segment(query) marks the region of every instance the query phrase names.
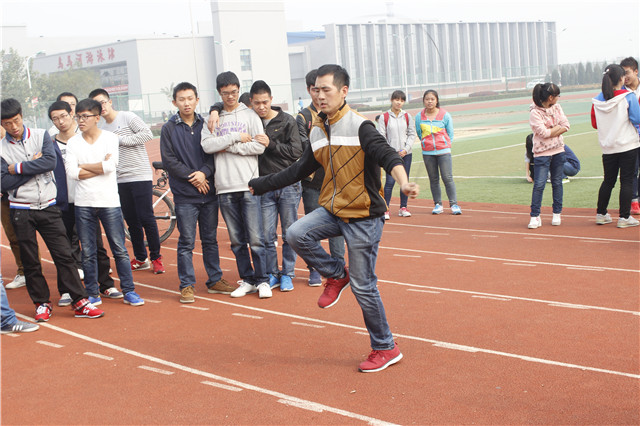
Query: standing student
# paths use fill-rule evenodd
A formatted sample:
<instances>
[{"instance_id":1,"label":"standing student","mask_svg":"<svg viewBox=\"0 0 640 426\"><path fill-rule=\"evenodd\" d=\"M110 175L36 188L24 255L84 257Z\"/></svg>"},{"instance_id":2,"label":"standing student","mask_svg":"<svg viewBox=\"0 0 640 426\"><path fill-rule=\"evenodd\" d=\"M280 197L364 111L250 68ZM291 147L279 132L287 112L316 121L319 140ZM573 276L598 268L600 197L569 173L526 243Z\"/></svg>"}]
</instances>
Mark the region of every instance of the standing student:
<instances>
[{"instance_id":1,"label":"standing student","mask_svg":"<svg viewBox=\"0 0 640 426\"><path fill-rule=\"evenodd\" d=\"M413 124L413 119L409 113L402 110L403 105L406 101L406 96L404 92L400 90L395 90L391 96L391 108L377 119L379 132L386 138L390 146L396 150L402 159L407 176L409 177L412 160L412 147L416 137L416 130ZM395 181L391 175L387 173L384 188L384 198L389 208L392 193ZM407 208L408 197L404 193L400 192L400 208L397 216L410 218L411 214ZM385 220L390 220L390 215L388 210L385 214Z\"/></svg>"},{"instance_id":2,"label":"standing student","mask_svg":"<svg viewBox=\"0 0 640 426\"><path fill-rule=\"evenodd\" d=\"M453 180L451 149L454 133L451 115L440 106L438 93L434 90L426 90L423 96L424 109L415 117L415 123L417 135L421 141L423 159L429 179L431 191L435 206L431 214L440 214L444 212L441 195L440 176L444 184L452 214L459 215L463 212L457 203L457 197L455 184Z\"/></svg>"},{"instance_id":3,"label":"standing student","mask_svg":"<svg viewBox=\"0 0 640 426\"><path fill-rule=\"evenodd\" d=\"M178 229L180 233L177 250L178 277L180 281L181 303L193 303L196 279L193 263L193 250L195 246L196 229L199 228L205 270L208 277L206 284L208 292L216 294L229 294L237 288L228 283L222 276L217 238L218 216L218 197L215 192L213 177L214 169L213 155L205 153L201 146L201 135L204 122L202 117L195 111L199 101L197 88L188 82L183 82L175 86L173 92L173 105L178 108L178 113L172 116L161 129L160 144L163 166L168 173L176 211Z\"/></svg>"},{"instance_id":4,"label":"standing student","mask_svg":"<svg viewBox=\"0 0 640 426\"><path fill-rule=\"evenodd\" d=\"M630 214L633 180L640 142L638 138L638 128L640 124L640 107L636 95L623 87L625 74L623 68L615 64L606 66L602 82L602 92L592 100L591 118L593 127L597 129L599 141L603 152L602 159L604 174L604 178L598 193L596 224L602 225L613 222L607 210L609 200L619 174L620 178L619 211L618 228L638 226L639 222Z\"/></svg>"},{"instance_id":5,"label":"standing student","mask_svg":"<svg viewBox=\"0 0 640 426\"><path fill-rule=\"evenodd\" d=\"M37 331L39 329L39 325L27 322L20 321L16 318L15 311L10 307L2 278L0 273L0 334L16 333Z\"/></svg>"},{"instance_id":6,"label":"standing student","mask_svg":"<svg viewBox=\"0 0 640 426\"><path fill-rule=\"evenodd\" d=\"M78 102L77 97L73 93L69 92L62 92L56 97L56 102L62 101L67 103L71 109L71 117L75 117L75 109ZM48 131L49 135L53 138L59 131L58 127L54 125L50 127Z\"/></svg>"},{"instance_id":7,"label":"standing student","mask_svg":"<svg viewBox=\"0 0 640 426\"><path fill-rule=\"evenodd\" d=\"M627 57L621 61L620 65L621 65L625 72L625 81L624 86L629 90L635 93L636 97L640 100L640 79L638 75L638 63L636 59L632 57ZM640 215L640 209L639 194L640 188L640 149L636 163L633 178L633 189L631 208L630 213L634 215Z\"/></svg>"},{"instance_id":8,"label":"standing student","mask_svg":"<svg viewBox=\"0 0 640 426\"><path fill-rule=\"evenodd\" d=\"M96 228L102 223L115 261L125 304L140 306L144 304L144 300L135 292L130 261L125 245L124 227L118 194L116 171L119 160L118 135L99 128L101 106L99 102L92 99L86 99L79 102L76 108L76 119L81 133L71 138L67 145L66 172L68 177L76 181L75 202L76 227L81 241L85 285L93 304L102 304L99 292L96 235Z\"/></svg>"},{"instance_id":9,"label":"standing student","mask_svg":"<svg viewBox=\"0 0 640 426\"><path fill-rule=\"evenodd\" d=\"M205 153L214 154L215 171L214 182L219 200L220 211L226 224L241 281L239 287L231 293L231 297L242 297L248 294L258 292L260 298L268 298L272 296L267 270L260 197L251 196L248 183L252 177L258 176L259 170L258 156L264 152L265 146L256 140L256 136L264 133L263 125L255 112L238 102L240 83L236 75L231 72L223 72L216 77L217 90L223 100L223 109L219 116L220 124L213 134L207 128L203 128L201 145Z\"/></svg>"},{"instance_id":10,"label":"standing student","mask_svg":"<svg viewBox=\"0 0 640 426\"><path fill-rule=\"evenodd\" d=\"M154 274L160 274L165 272L160 251L160 242L156 220L154 215L152 194L153 190L152 173L146 149L144 144L154 137L149 127L134 113L129 111L118 111L113 108L112 101L107 91L103 89L95 89L89 94L89 98L96 100L102 105L101 116L105 119L99 123L101 129L114 133L118 136L119 146L119 163L117 171L118 192L123 215L128 227L135 257L131 261L131 270L138 270L153 269ZM150 263L147 255L147 250L145 244L145 235L148 242Z\"/></svg>"},{"instance_id":11,"label":"standing student","mask_svg":"<svg viewBox=\"0 0 640 426\"><path fill-rule=\"evenodd\" d=\"M553 215L551 224L557 226L561 224L561 217L563 197L563 171L565 160L564 144L562 135L569 130L570 124L561 107L557 102L560 94L560 88L553 83L545 83L535 85L532 94L533 103L530 107L530 116L529 121L533 134L533 148L535 175L532 196L529 229L535 229L543 225L540 216L542 198L548 173L550 173L553 197Z\"/></svg>"},{"instance_id":12,"label":"standing student","mask_svg":"<svg viewBox=\"0 0 640 426\"><path fill-rule=\"evenodd\" d=\"M386 204L381 194L381 167L392 175L406 195L414 198L418 193L417 185L408 181L401 158L376 129L373 123L349 108L346 99L349 88L349 74L340 65L324 65L318 69L316 83L319 92L318 99L321 110L310 134L311 144L305 150L301 159L279 173L252 179L249 184L256 195L289 185L309 175L321 167L325 169L325 177L319 200L321 207L302 217L289 228L288 241L300 256L324 276L328 277L324 291L317 302L320 308L328 308L336 304L344 290L350 286L361 308L369 335L372 350L367 360L359 364L360 372L374 372L382 370L399 361L403 356L393 338L378 289L375 271L379 243L382 233ZM320 240L342 234L347 244L350 268L346 268L344 262L331 256L321 247Z\"/></svg>"}]
</instances>

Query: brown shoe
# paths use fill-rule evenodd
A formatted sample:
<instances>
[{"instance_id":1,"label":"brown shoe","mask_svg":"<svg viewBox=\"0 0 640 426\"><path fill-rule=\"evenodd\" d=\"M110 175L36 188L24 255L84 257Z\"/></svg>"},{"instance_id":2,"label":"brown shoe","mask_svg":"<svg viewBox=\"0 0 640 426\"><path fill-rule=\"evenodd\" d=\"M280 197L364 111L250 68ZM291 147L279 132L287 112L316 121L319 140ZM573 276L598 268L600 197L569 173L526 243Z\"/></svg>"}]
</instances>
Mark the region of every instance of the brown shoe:
<instances>
[{"instance_id":1,"label":"brown shoe","mask_svg":"<svg viewBox=\"0 0 640 426\"><path fill-rule=\"evenodd\" d=\"M184 287L181 291L180 303L193 303L195 302L194 293L194 288L193 286Z\"/></svg>"},{"instance_id":2,"label":"brown shoe","mask_svg":"<svg viewBox=\"0 0 640 426\"><path fill-rule=\"evenodd\" d=\"M217 282L212 286L208 288L208 293L217 294L231 294L235 289L236 291L237 286L232 285L223 278Z\"/></svg>"}]
</instances>

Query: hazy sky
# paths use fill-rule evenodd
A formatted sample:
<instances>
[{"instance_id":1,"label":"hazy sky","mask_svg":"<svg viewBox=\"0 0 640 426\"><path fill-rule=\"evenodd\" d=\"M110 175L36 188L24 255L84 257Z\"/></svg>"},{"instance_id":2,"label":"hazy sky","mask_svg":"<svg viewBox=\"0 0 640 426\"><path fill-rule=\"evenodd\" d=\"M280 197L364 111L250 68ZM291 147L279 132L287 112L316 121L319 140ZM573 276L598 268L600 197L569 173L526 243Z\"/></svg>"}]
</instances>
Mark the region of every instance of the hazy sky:
<instances>
[{"instance_id":1,"label":"hazy sky","mask_svg":"<svg viewBox=\"0 0 640 426\"><path fill-rule=\"evenodd\" d=\"M441 22L480 21L556 20L557 24L559 61L563 63L591 60L609 60L628 55L640 57L640 0L589 0L575 1L555 0L467 1L459 0L327 0L285 0L285 8L289 31L322 30L325 23L370 20L374 21L386 13L389 3L396 18L403 18L407 22L428 20ZM27 24L31 36L57 36L112 35L116 36L162 34L185 34L191 32L191 22L211 20L208 0L36 0L0 0L3 24Z\"/></svg>"}]
</instances>

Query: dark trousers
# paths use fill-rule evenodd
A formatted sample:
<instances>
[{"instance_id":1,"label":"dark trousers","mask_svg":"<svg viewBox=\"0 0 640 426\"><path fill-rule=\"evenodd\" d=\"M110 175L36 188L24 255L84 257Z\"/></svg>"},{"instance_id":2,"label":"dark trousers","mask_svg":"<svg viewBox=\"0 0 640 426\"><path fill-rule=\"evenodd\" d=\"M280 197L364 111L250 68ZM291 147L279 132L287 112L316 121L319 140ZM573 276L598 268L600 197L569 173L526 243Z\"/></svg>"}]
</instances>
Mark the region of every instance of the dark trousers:
<instances>
[{"instance_id":1,"label":"dark trousers","mask_svg":"<svg viewBox=\"0 0 640 426\"><path fill-rule=\"evenodd\" d=\"M154 261L160 257L160 243L157 224L153 210L153 202L152 195L153 189L151 181L140 181L136 182L119 183L118 188L122 212L128 228L133 248L135 258L140 261L147 260L147 252L144 240L146 234L146 237L149 249L149 258Z\"/></svg>"},{"instance_id":2,"label":"dark trousers","mask_svg":"<svg viewBox=\"0 0 640 426\"><path fill-rule=\"evenodd\" d=\"M99 224L96 228L97 261L98 263L98 281L100 285L100 291L102 292L115 286L115 284L109 273L110 265L110 259L104 246L102 235L102 230ZM82 269L82 255L80 247L79 240L75 225L75 208L74 204L69 204L68 209L62 212L62 219L66 230L66 234L71 244L72 250L72 255L77 269ZM59 285L57 290L62 293ZM58 277L58 283L61 282L59 275Z\"/></svg>"},{"instance_id":3,"label":"dark trousers","mask_svg":"<svg viewBox=\"0 0 640 426\"><path fill-rule=\"evenodd\" d=\"M81 282L75 263L71 254L71 248L61 216L60 210L55 205L42 210L11 209L11 219L19 244L25 274L27 290L34 304L50 303L50 293L48 285L42 273L42 269L38 254L38 247L36 231L40 234L48 248L57 269L58 277L58 285L63 293L69 293L74 303L88 296Z\"/></svg>"},{"instance_id":4,"label":"dark trousers","mask_svg":"<svg viewBox=\"0 0 640 426\"><path fill-rule=\"evenodd\" d=\"M628 218L630 214L630 209L633 190L633 175L635 171L635 165L638 154L638 148L624 152L612 154L603 154L602 158L604 173L604 179L599 189L597 205L597 214L607 214L607 209L611 194L619 174L620 175L619 214L621 218Z\"/></svg>"}]
</instances>

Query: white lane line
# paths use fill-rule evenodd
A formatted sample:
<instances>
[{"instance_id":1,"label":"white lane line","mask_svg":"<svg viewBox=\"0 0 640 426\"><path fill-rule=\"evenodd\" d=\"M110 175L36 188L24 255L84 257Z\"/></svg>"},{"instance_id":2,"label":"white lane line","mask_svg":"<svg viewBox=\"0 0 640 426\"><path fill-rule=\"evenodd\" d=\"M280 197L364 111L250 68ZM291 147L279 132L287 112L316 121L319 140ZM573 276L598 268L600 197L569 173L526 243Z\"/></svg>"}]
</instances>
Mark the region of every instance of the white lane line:
<instances>
[{"instance_id":1,"label":"white lane line","mask_svg":"<svg viewBox=\"0 0 640 426\"><path fill-rule=\"evenodd\" d=\"M423 256L415 255L409 255L399 254L395 254L392 256L407 258L420 258Z\"/></svg>"},{"instance_id":2,"label":"white lane line","mask_svg":"<svg viewBox=\"0 0 640 426\"><path fill-rule=\"evenodd\" d=\"M223 389L235 392L239 392L243 390L242 388L227 385L215 382L207 381L202 381L201 383L206 385Z\"/></svg>"},{"instance_id":3,"label":"white lane line","mask_svg":"<svg viewBox=\"0 0 640 426\"><path fill-rule=\"evenodd\" d=\"M166 375L172 375L175 373L174 372L161 369L144 365L141 365L136 368L149 371L156 373Z\"/></svg>"},{"instance_id":4,"label":"white lane line","mask_svg":"<svg viewBox=\"0 0 640 426\"><path fill-rule=\"evenodd\" d=\"M474 348L473 348L461 345L446 343L434 343L433 346L442 348L458 350L474 353L478 352L479 351Z\"/></svg>"},{"instance_id":5,"label":"white lane line","mask_svg":"<svg viewBox=\"0 0 640 426\"><path fill-rule=\"evenodd\" d=\"M550 303L549 306L556 307L560 307L574 309L589 309L589 307L587 306L575 305L571 304L555 303Z\"/></svg>"},{"instance_id":6,"label":"white lane line","mask_svg":"<svg viewBox=\"0 0 640 426\"><path fill-rule=\"evenodd\" d=\"M145 303L150 303L157 304L162 303L162 301L149 299L146 298L144 299Z\"/></svg>"},{"instance_id":7,"label":"white lane line","mask_svg":"<svg viewBox=\"0 0 640 426\"><path fill-rule=\"evenodd\" d=\"M4 335L15 338L16 337L20 337L20 334L18 333L8 333L4 334Z\"/></svg>"},{"instance_id":8,"label":"white lane line","mask_svg":"<svg viewBox=\"0 0 640 426\"><path fill-rule=\"evenodd\" d=\"M325 326L316 324L312 324L299 322L291 322L291 324L296 325L313 328L325 328Z\"/></svg>"},{"instance_id":9,"label":"white lane line","mask_svg":"<svg viewBox=\"0 0 640 426\"><path fill-rule=\"evenodd\" d=\"M427 290L411 289L407 289L407 291L416 292L428 293L433 294L439 294L442 292L436 291Z\"/></svg>"},{"instance_id":10,"label":"white lane line","mask_svg":"<svg viewBox=\"0 0 640 426\"><path fill-rule=\"evenodd\" d=\"M610 244L610 241L602 241L584 240L580 240L581 243L587 243L604 244Z\"/></svg>"},{"instance_id":11,"label":"white lane line","mask_svg":"<svg viewBox=\"0 0 640 426\"><path fill-rule=\"evenodd\" d=\"M82 354L96 358L105 360L110 361L111 361L115 358L108 356L91 352L85 352Z\"/></svg>"},{"instance_id":12,"label":"white lane line","mask_svg":"<svg viewBox=\"0 0 640 426\"><path fill-rule=\"evenodd\" d=\"M182 304L184 305L181 305L182 308L189 309L204 311L208 311L209 309L210 308L201 307L186 305Z\"/></svg>"},{"instance_id":13,"label":"white lane line","mask_svg":"<svg viewBox=\"0 0 640 426\"><path fill-rule=\"evenodd\" d=\"M228 378L186 366L132 350L59 327L49 324L42 324L46 327L51 329L85 341L105 347L167 367L227 384L233 386L248 390L301 404L308 404L307 407L313 407L317 410L323 411L364 422L374 426L390 426L395 424L378 419L307 400L306 400L275 391ZM20 314L15 315L25 319L30 318Z\"/></svg>"},{"instance_id":14,"label":"white lane line","mask_svg":"<svg viewBox=\"0 0 640 426\"><path fill-rule=\"evenodd\" d=\"M435 235L448 236L451 234L447 233L430 232L425 232L424 235Z\"/></svg>"},{"instance_id":15,"label":"white lane line","mask_svg":"<svg viewBox=\"0 0 640 426\"><path fill-rule=\"evenodd\" d=\"M569 266L571 267L567 267L567 269L574 270L591 271L600 272L604 272L604 269L599 268L587 267L573 267Z\"/></svg>"},{"instance_id":16,"label":"white lane line","mask_svg":"<svg viewBox=\"0 0 640 426\"><path fill-rule=\"evenodd\" d=\"M257 316L244 314L238 313L234 313L231 315L235 316L247 318L254 319L263 319L263 317L261 316Z\"/></svg>"},{"instance_id":17,"label":"white lane line","mask_svg":"<svg viewBox=\"0 0 640 426\"><path fill-rule=\"evenodd\" d=\"M65 346L63 345L41 340L37 340L36 343L47 346L55 348L61 348Z\"/></svg>"},{"instance_id":18,"label":"white lane line","mask_svg":"<svg viewBox=\"0 0 640 426\"><path fill-rule=\"evenodd\" d=\"M450 258L446 258L446 260L456 261L465 262L474 262L476 261L472 259L468 259Z\"/></svg>"},{"instance_id":19,"label":"white lane line","mask_svg":"<svg viewBox=\"0 0 640 426\"><path fill-rule=\"evenodd\" d=\"M524 237L525 240L537 240L546 241L551 240L550 238L542 237Z\"/></svg>"},{"instance_id":20,"label":"white lane line","mask_svg":"<svg viewBox=\"0 0 640 426\"><path fill-rule=\"evenodd\" d=\"M487 299L493 300L506 301L510 301L511 299L497 297L487 296L474 295L470 297L474 298Z\"/></svg>"},{"instance_id":21,"label":"white lane line","mask_svg":"<svg viewBox=\"0 0 640 426\"><path fill-rule=\"evenodd\" d=\"M534 267L537 265L531 264L522 263L504 262L503 265L514 266Z\"/></svg>"},{"instance_id":22,"label":"white lane line","mask_svg":"<svg viewBox=\"0 0 640 426\"><path fill-rule=\"evenodd\" d=\"M319 406L318 408L318 404L312 403L311 404L307 403L303 403L296 401L285 399L280 399L276 402L286 405L306 410L315 412L320 413L323 411Z\"/></svg>"},{"instance_id":23,"label":"white lane line","mask_svg":"<svg viewBox=\"0 0 640 426\"><path fill-rule=\"evenodd\" d=\"M499 236L495 235L473 235L472 233L472 237L479 238L496 238Z\"/></svg>"}]
</instances>

